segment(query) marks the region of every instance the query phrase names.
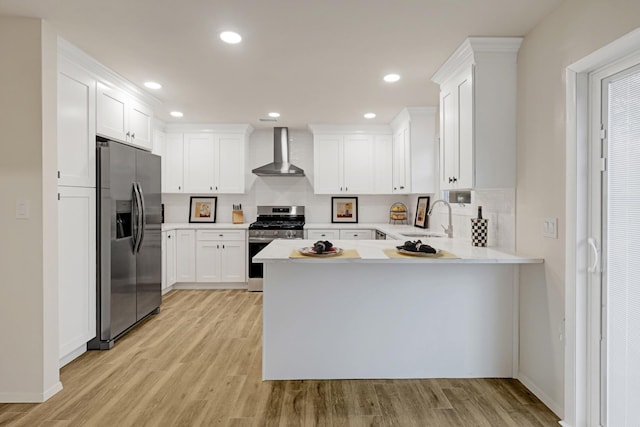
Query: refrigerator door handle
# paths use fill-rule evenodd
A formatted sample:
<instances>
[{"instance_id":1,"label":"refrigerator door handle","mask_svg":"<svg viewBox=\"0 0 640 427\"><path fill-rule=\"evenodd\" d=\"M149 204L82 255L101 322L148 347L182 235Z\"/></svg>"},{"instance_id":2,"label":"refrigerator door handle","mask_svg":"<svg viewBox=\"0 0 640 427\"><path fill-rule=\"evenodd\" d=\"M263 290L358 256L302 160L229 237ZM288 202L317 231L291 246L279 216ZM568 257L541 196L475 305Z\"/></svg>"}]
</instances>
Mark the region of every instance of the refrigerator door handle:
<instances>
[{"instance_id":1,"label":"refrigerator door handle","mask_svg":"<svg viewBox=\"0 0 640 427\"><path fill-rule=\"evenodd\" d=\"M141 243L141 217L142 207L140 201L139 191L136 183L134 181L133 186L134 214L134 218L133 225L134 223L133 238L134 240L133 253L139 252L139 248Z\"/></svg>"},{"instance_id":2,"label":"refrigerator door handle","mask_svg":"<svg viewBox=\"0 0 640 427\"><path fill-rule=\"evenodd\" d=\"M146 222L146 208L144 198L144 194L140 183L138 181L137 185L140 204L141 208L140 213L140 237L138 245L138 252L139 252L143 243L145 234Z\"/></svg>"},{"instance_id":3,"label":"refrigerator door handle","mask_svg":"<svg viewBox=\"0 0 640 427\"><path fill-rule=\"evenodd\" d=\"M134 182L132 188L132 217L133 215L132 222L132 240L133 246L132 250L135 255L137 248L138 222L138 207L137 190Z\"/></svg>"}]
</instances>

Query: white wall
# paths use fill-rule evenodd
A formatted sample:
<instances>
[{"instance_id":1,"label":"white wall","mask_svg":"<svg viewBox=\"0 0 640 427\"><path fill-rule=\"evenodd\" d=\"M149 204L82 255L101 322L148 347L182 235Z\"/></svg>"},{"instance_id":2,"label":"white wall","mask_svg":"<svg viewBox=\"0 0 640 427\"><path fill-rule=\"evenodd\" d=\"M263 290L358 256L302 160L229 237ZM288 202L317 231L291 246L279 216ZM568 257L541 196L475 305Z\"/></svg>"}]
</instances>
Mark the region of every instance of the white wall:
<instances>
[{"instance_id":1,"label":"white wall","mask_svg":"<svg viewBox=\"0 0 640 427\"><path fill-rule=\"evenodd\" d=\"M313 164L313 138L311 132L299 130L291 130L291 162L305 171L305 177L259 177L251 173L252 169L273 161L273 130L256 130L251 136L249 144L249 165L246 177L247 194L241 195L218 195L217 223L231 223L232 204L242 203L246 223L255 222L257 205L304 205L306 209L306 223L331 223L331 195L314 195L313 190L314 173ZM368 195L370 196L358 196L359 212L359 223L387 223L389 219L389 209L394 202L408 203L408 196ZM181 223L188 222L190 195L163 194L163 202L165 206L165 223Z\"/></svg>"},{"instance_id":2,"label":"white wall","mask_svg":"<svg viewBox=\"0 0 640 427\"><path fill-rule=\"evenodd\" d=\"M56 171L57 166L56 143L56 36L41 20L0 16L0 55L2 62L0 69L0 125L2 140L0 147L0 228L4 244L0 246L0 270L3 274L0 290L0 402L31 401L43 401L60 389L58 370L57 231ZM29 204L29 219L15 219L16 200L26 200Z\"/></svg>"},{"instance_id":3,"label":"white wall","mask_svg":"<svg viewBox=\"0 0 640 427\"><path fill-rule=\"evenodd\" d=\"M544 270L528 267L521 268L520 283L521 313L521 331L520 373L522 381L556 412L562 417L564 401L563 381L564 345L561 340L564 315L565 277L565 136L566 129L565 110L565 70L567 66L630 31L640 26L640 2L636 0L566 0L560 7L538 24L525 38L518 56L517 183L516 210L517 214L516 245L518 251L544 257ZM559 218L559 239L542 238L542 220L546 217Z\"/></svg>"}]
</instances>

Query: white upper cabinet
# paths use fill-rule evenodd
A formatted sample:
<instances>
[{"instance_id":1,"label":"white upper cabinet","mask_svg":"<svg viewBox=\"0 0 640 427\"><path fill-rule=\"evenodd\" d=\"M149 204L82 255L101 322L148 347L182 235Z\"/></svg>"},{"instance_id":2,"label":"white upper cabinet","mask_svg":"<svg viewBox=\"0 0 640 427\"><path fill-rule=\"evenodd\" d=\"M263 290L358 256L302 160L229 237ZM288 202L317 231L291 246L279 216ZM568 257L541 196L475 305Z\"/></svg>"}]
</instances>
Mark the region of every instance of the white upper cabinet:
<instances>
[{"instance_id":1,"label":"white upper cabinet","mask_svg":"<svg viewBox=\"0 0 640 427\"><path fill-rule=\"evenodd\" d=\"M130 143L151 151L153 148L152 132L153 118L153 112L151 109L140 103L132 100L129 112L129 128L131 133L130 138Z\"/></svg>"},{"instance_id":2,"label":"white upper cabinet","mask_svg":"<svg viewBox=\"0 0 640 427\"><path fill-rule=\"evenodd\" d=\"M95 187L95 138L96 134L95 105L96 79L83 69L62 58L59 58L58 67L58 115L57 119L58 159L58 185L63 186L88 187Z\"/></svg>"},{"instance_id":3,"label":"white upper cabinet","mask_svg":"<svg viewBox=\"0 0 640 427\"><path fill-rule=\"evenodd\" d=\"M375 147L373 143L373 136L369 135L345 135L343 143L343 161L344 193L349 194L370 194L374 193L375 161Z\"/></svg>"},{"instance_id":4,"label":"white upper cabinet","mask_svg":"<svg viewBox=\"0 0 640 427\"><path fill-rule=\"evenodd\" d=\"M123 91L98 81L97 86L97 126L96 133L105 137L120 141L149 151L153 149L152 134L153 111Z\"/></svg>"},{"instance_id":5,"label":"white upper cabinet","mask_svg":"<svg viewBox=\"0 0 640 427\"><path fill-rule=\"evenodd\" d=\"M392 193L397 194L419 194L432 193L436 191L437 170L435 129L437 109L433 107L415 107L403 109L390 125L393 129L393 178Z\"/></svg>"},{"instance_id":6,"label":"white upper cabinet","mask_svg":"<svg viewBox=\"0 0 640 427\"><path fill-rule=\"evenodd\" d=\"M165 138L162 160L162 193L180 193L184 191L184 146L182 133L166 133Z\"/></svg>"},{"instance_id":7,"label":"white upper cabinet","mask_svg":"<svg viewBox=\"0 0 640 427\"><path fill-rule=\"evenodd\" d=\"M439 180L441 189L502 188L511 188L515 187L516 169L515 145L516 133L516 99L517 55L522 39L514 37L473 37L467 39L431 79L440 85L440 163Z\"/></svg>"},{"instance_id":8,"label":"white upper cabinet","mask_svg":"<svg viewBox=\"0 0 640 427\"><path fill-rule=\"evenodd\" d=\"M217 191L215 180L215 168L214 164L216 155L213 134L192 134L184 133L184 181L186 192L193 193L213 193Z\"/></svg>"},{"instance_id":9,"label":"white upper cabinet","mask_svg":"<svg viewBox=\"0 0 640 427\"><path fill-rule=\"evenodd\" d=\"M317 194L336 194L341 192L343 188L342 163L342 143L343 137L338 135L320 135L314 137L314 192Z\"/></svg>"},{"instance_id":10,"label":"white upper cabinet","mask_svg":"<svg viewBox=\"0 0 640 427\"><path fill-rule=\"evenodd\" d=\"M393 174L393 137L390 135L374 135L375 154L374 191L375 194L391 194L393 184L392 180Z\"/></svg>"},{"instance_id":11,"label":"white upper cabinet","mask_svg":"<svg viewBox=\"0 0 640 427\"><path fill-rule=\"evenodd\" d=\"M359 133L323 134L319 126L314 126L314 193L319 194L389 194L391 187L391 135L386 135Z\"/></svg>"},{"instance_id":12,"label":"white upper cabinet","mask_svg":"<svg viewBox=\"0 0 640 427\"><path fill-rule=\"evenodd\" d=\"M165 155L164 184L163 192L172 193L177 192L207 194L241 194L245 192L245 179L247 163L247 148L249 128L242 125L242 129L238 128L236 133L215 133L203 131L184 133L167 133L164 151Z\"/></svg>"},{"instance_id":13,"label":"white upper cabinet","mask_svg":"<svg viewBox=\"0 0 640 427\"><path fill-rule=\"evenodd\" d=\"M215 164L217 172L217 192L222 193L234 193L241 194L245 192L246 154L246 145L244 135L219 135L216 137L217 143L217 155Z\"/></svg>"}]
</instances>

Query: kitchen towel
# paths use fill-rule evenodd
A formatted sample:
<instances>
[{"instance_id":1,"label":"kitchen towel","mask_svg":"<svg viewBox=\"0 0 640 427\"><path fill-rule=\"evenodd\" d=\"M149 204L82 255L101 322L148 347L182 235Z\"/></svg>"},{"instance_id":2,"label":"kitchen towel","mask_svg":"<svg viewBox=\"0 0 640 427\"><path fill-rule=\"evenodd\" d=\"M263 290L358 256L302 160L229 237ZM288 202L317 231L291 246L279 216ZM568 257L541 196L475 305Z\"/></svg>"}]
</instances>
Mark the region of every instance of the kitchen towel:
<instances>
[{"instance_id":1,"label":"kitchen towel","mask_svg":"<svg viewBox=\"0 0 640 427\"><path fill-rule=\"evenodd\" d=\"M361 257L356 249L343 249L343 252L339 255L332 256L326 257L319 257L309 256L301 254L298 250L293 250L288 258L297 259L301 258L312 259L360 259Z\"/></svg>"},{"instance_id":2,"label":"kitchen towel","mask_svg":"<svg viewBox=\"0 0 640 427\"><path fill-rule=\"evenodd\" d=\"M435 254L432 256L418 256L408 255L400 253L395 249L384 249L383 251L388 258L396 258L427 259L460 259L452 253L442 250L441 250L439 254Z\"/></svg>"}]
</instances>

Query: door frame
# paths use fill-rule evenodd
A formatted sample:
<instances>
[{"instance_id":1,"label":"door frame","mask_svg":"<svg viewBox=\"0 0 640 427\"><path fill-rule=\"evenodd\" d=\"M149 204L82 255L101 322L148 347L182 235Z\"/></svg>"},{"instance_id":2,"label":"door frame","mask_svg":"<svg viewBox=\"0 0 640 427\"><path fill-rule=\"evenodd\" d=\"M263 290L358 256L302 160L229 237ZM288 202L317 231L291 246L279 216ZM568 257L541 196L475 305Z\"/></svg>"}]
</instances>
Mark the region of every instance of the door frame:
<instances>
[{"instance_id":1,"label":"door frame","mask_svg":"<svg viewBox=\"0 0 640 427\"><path fill-rule=\"evenodd\" d=\"M640 58L640 27L567 67L566 72L566 182L565 219L566 226L565 241L566 266L565 271L565 311L566 331L564 387L565 391L564 418L559 424L567 427L592 426L590 406L593 385L589 380L593 374L589 356L590 341L589 330L591 315L588 293L589 275L587 271L589 259L589 251L587 240L590 235L589 223L590 201L589 174L590 148L592 119L590 113L589 74L609 65L636 57Z\"/></svg>"}]
</instances>

